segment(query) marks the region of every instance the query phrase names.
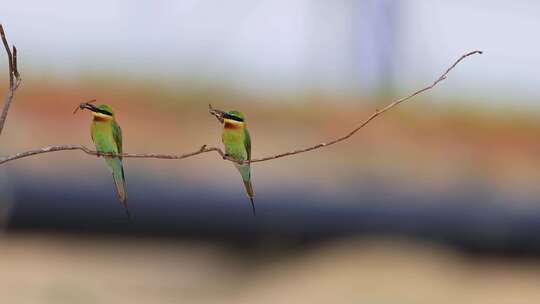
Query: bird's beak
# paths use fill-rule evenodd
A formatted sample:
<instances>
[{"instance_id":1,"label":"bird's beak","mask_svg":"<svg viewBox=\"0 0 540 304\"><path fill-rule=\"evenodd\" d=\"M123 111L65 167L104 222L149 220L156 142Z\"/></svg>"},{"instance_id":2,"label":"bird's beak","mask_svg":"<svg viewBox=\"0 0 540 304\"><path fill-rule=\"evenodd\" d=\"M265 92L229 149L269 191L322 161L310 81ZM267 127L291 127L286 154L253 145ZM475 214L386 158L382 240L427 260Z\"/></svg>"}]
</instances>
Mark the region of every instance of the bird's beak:
<instances>
[{"instance_id":1,"label":"bird's beak","mask_svg":"<svg viewBox=\"0 0 540 304\"><path fill-rule=\"evenodd\" d=\"M88 103L81 103L79 106L79 107L82 111L82 109L87 109L93 112L95 112L99 109L93 105Z\"/></svg>"},{"instance_id":2,"label":"bird's beak","mask_svg":"<svg viewBox=\"0 0 540 304\"><path fill-rule=\"evenodd\" d=\"M93 112L95 112L97 111L97 107L96 107L90 103L95 102L95 100L90 100L92 101L80 103L78 107L74 110L73 114L75 114L80 108L80 110L87 109Z\"/></svg>"},{"instance_id":3,"label":"bird's beak","mask_svg":"<svg viewBox=\"0 0 540 304\"><path fill-rule=\"evenodd\" d=\"M221 110L215 109L209 103L209 113L217 118L220 123L223 123L224 121L224 115L225 117L227 113Z\"/></svg>"}]
</instances>

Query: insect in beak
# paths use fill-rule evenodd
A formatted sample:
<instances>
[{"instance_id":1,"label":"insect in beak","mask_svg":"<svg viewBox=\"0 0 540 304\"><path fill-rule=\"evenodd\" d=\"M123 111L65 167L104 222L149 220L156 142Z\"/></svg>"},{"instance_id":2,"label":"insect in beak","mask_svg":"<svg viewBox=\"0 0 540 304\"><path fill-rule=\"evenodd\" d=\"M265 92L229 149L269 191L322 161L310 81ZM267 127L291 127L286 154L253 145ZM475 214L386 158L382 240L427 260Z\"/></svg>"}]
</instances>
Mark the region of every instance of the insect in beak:
<instances>
[{"instance_id":1,"label":"insect in beak","mask_svg":"<svg viewBox=\"0 0 540 304\"><path fill-rule=\"evenodd\" d=\"M91 104L97 101L96 99L92 99L92 100L85 102L79 104L75 109L73 113L74 115L79 109L81 110L85 109L89 109L89 110L93 111L97 108Z\"/></svg>"},{"instance_id":2,"label":"insect in beak","mask_svg":"<svg viewBox=\"0 0 540 304\"><path fill-rule=\"evenodd\" d=\"M221 110L215 109L214 109L210 103L209 106L209 113L217 118L220 123L223 123L224 121L224 117L226 114L227 113Z\"/></svg>"}]
</instances>

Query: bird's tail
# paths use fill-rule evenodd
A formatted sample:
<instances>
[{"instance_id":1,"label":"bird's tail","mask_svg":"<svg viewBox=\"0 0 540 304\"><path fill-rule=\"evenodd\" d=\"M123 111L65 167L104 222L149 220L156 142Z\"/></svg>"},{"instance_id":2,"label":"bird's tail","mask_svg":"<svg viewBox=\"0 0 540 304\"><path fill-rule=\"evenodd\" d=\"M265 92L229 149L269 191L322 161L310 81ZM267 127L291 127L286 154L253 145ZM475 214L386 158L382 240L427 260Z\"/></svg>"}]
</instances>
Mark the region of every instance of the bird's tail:
<instances>
[{"instance_id":1,"label":"bird's tail","mask_svg":"<svg viewBox=\"0 0 540 304\"><path fill-rule=\"evenodd\" d=\"M236 167L240 173L242 177L246 192L250 200L251 205L253 214L255 217L256 213L254 202L254 194L252 185L251 181L250 170L250 166L248 165L236 165Z\"/></svg>"},{"instance_id":2,"label":"bird's tail","mask_svg":"<svg viewBox=\"0 0 540 304\"><path fill-rule=\"evenodd\" d=\"M131 218L127 203L127 196L125 179L122 161L119 157L115 157L113 158L106 158L106 161L112 172L112 174L115 185L117 196L120 201L124 207L127 215L130 220Z\"/></svg>"}]
</instances>

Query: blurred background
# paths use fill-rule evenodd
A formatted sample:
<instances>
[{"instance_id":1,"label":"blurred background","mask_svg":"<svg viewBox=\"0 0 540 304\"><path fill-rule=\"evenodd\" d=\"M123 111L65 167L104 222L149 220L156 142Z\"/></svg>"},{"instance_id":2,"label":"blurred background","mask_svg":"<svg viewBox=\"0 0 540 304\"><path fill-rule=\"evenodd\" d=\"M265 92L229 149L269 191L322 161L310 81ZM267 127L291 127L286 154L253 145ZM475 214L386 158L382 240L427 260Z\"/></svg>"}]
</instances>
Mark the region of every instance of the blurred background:
<instances>
[{"instance_id":1,"label":"blurred background","mask_svg":"<svg viewBox=\"0 0 540 304\"><path fill-rule=\"evenodd\" d=\"M81 144L91 147L89 112L72 113L77 104L94 98L112 105L123 131L124 151L136 153L186 153L206 144L220 146L221 126L207 112L208 103L225 110L238 109L246 114L252 138L253 157L261 157L326 141L348 132L373 111L432 82L461 54L478 48L486 53L463 61L441 85L386 114L348 140L336 146L286 158L253 164L252 173L258 217L254 219L237 170L212 152L183 160L124 159L132 224L128 222L114 192L112 179L102 159L74 151L50 153L6 163L0 171L0 303L291 303L530 303L540 300L540 188L539 97L540 47L533 30L540 27L539 2L379 0L177 1L0 1L0 19L11 43L17 45L23 84L18 90L0 144L1 155L57 144ZM2 90L7 88L7 60L3 50L0 60Z\"/></svg>"}]
</instances>

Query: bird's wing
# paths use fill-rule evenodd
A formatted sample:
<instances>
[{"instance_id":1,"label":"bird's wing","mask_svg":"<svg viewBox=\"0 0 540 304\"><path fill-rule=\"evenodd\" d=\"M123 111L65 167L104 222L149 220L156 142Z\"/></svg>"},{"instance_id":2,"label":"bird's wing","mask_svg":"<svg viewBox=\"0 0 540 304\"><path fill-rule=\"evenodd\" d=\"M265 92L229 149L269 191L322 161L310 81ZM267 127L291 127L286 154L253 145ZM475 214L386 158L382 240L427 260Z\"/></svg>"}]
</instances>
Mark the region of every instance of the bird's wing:
<instances>
[{"instance_id":1,"label":"bird's wing","mask_svg":"<svg viewBox=\"0 0 540 304\"><path fill-rule=\"evenodd\" d=\"M113 121L112 124L112 130L113 138L117 147L118 153L122 153L123 149L122 148L122 133L121 129L119 125L116 121Z\"/></svg>"},{"instance_id":2,"label":"bird's wing","mask_svg":"<svg viewBox=\"0 0 540 304\"><path fill-rule=\"evenodd\" d=\"M250 162L251 158L251 142L250 135L247 129L248 128L244 128L245 132L244 141L244 145L247 152L247 158Z\"/></svg>"}]
</instances>

